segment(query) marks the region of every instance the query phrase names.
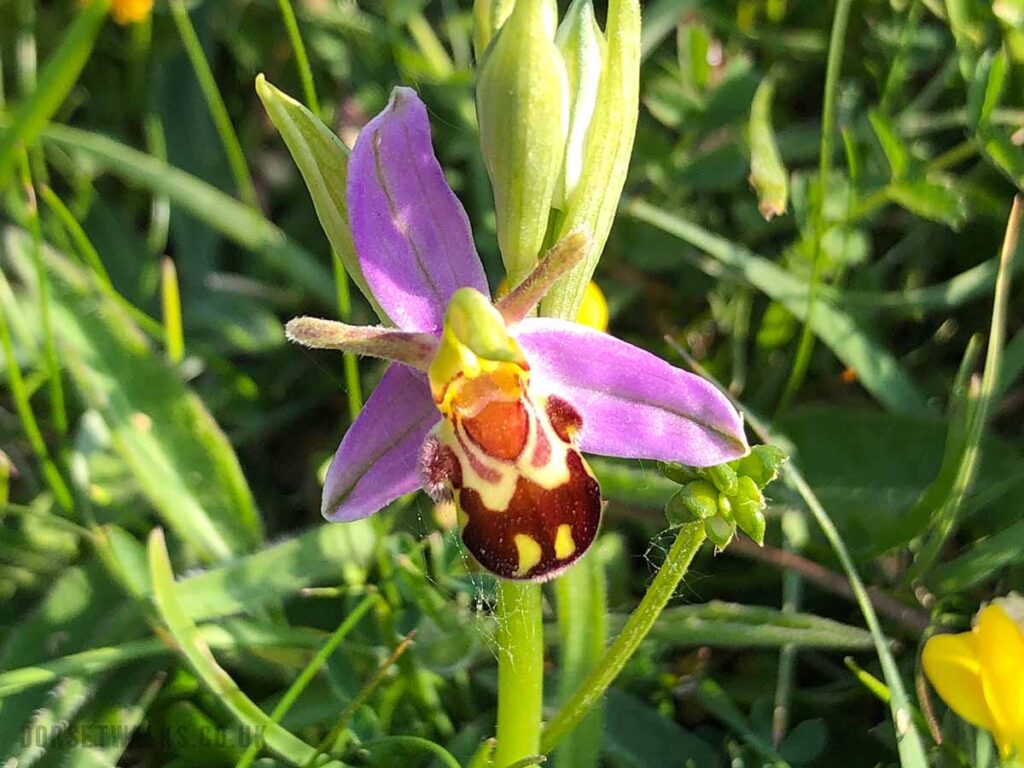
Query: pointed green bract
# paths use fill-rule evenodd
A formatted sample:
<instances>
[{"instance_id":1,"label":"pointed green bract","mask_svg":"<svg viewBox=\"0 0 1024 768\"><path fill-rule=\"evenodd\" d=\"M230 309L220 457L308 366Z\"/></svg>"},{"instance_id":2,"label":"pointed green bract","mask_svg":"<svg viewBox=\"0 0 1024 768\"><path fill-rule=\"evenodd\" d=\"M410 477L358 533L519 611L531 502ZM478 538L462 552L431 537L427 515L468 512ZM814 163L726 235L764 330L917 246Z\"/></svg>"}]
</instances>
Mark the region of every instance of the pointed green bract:
<instances>
[{"instance_id":1,"label":"pointed green bract","mask_svg":"<svg viewBox=\"0 0 1024 768\"><path fill-rule=\"evenodd\" d=\"M350 231L346 198L346 185L349 151L337 136L304 106L269 83L261 73L256 80L256 90L270 118L280 133L302 175L311 196L322 227L335 253L339 256L347 272L371 304L381 320L388 322L387 316L379 307L367 287L358 262Z\"/></svg>"},{"instance_id":2,"label":"pointed green bract","mask_svg":"<svg viewBox=\"0 0 1024 768\"><path fill-rule=\"evenodd\" d=\"M486 55L479 76L476 101L483 153L494 191L498 239L503 261L513 288L533 268L544 245L550 211L562 165L567 125L567 84L564 64L554 40L546 4L537 0L522 0L514 8Z\"/></svg>"},{"instance_id":3,"label":"pointed green bract","mask_svg":"<svg viewBox=\"0 0 1024 768\"><path fill-rule=\"evenodd\" d=\"M610 0L605 32L606 50L594 114L588 126L581 177L573 193L566 202L558 233L559 237L574 231L588 231L592 237L591 248L582 262L557 283L541 305L541 315L557 317L574 317L581 303L586 286L592 276L609 234L626 178L638 117L641 46L640 6L638 0Z\"/></svg>"}]
</instances>

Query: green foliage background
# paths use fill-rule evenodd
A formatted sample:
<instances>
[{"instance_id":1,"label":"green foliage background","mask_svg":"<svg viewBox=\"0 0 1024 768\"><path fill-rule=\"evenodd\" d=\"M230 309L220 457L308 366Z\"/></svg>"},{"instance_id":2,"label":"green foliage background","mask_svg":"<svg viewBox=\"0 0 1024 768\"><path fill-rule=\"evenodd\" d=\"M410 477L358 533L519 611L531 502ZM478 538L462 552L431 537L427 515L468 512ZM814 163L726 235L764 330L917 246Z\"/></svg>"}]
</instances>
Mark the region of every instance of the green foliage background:
<instances>
[{"instance_id":1,"label":"green foliage background","mask_svg":"<svg viewBox=\"0 0 1024 768\"><path fill-rule=\"evenodd\" d=\"M319 476L347 425L351 408L382 374L381 365L286 346L281 322L298 313L374 320L362 297L338 295L330 252L304 184L252 86L258 73L297 99L305 92L280 5L264 0L159 1L150 21L123 28L103 19L102 2L0 3L0 249L5 380L0 393L3 510L0 514L0 766L228 766L246 762L244 736L260 730L268 745L257 765L302 765L328 734L345 765L470 765L494 726L493 582L470 568L453 532L445 531L425 496L405 498L371 521L327 526L319 517ZM1024 587L1023 331L1019 290L994 306L993 289L1024 262L998 258L1013 195L1024 185L1024 6L1017 0L859 0L841 37L830 41L835 4L802 0L655 0L645 4L640 126L621 212L596 277L612 303L612 331L685 367L682 348L769 427L840 532L873 596L932 765L995 765L989 741L953 717L922 682L917 651L930 631L964 629L982 601ZM899 764L881 670L841 566L793 482L773 485L766 548L736 541L723 555L701 552L680 593L611 690L594 744L603 766L867 766ZM472 8L453 0L360 3L310 0L295 7L324 121L349 145L395 84L415 85L430 108L436 151L468 213L493 286L501 279L490 186L480 153L473 103ZM650 463L594 461L610 505L595 553L606 573L609 630L615 633L643 593L672 537L662 510L676 487ZM786 213L764 221L749 181L752 148L773 135L789 181ZM185 357L174 360L175 315L162 309L163 256L177 268ZM841 55L832 88L837 131L821 168L826 58ZM561 641L551 609L550 681L558 680ZM775 97L750 120L753 94L770 75ZM798 341L812 290L811 347ZM205 93L195 57L211 67ZM211 83L225 110L210 112ZM89 744L109 724L117 737Z\"/></svg>"}]
</instances>

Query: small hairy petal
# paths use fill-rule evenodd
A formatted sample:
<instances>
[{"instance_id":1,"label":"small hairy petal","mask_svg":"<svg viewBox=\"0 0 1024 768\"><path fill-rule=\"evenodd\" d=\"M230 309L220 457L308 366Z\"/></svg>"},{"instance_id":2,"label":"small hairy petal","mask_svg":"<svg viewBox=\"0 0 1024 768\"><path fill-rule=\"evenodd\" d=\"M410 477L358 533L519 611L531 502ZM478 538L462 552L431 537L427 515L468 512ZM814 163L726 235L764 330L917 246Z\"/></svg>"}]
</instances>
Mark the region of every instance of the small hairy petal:
<instances>
[{"instance_id":1,"label":"small hairy petal","mask_svg":"<svg viewBox=\"0 0 1024 768\"><path fill-rule=\"evenodd\" d=\"M582 451L610 456L676 461L696 466L710 466L741 457L749 451L741 417L721 392L706 380L675 367L640 348L581 325L556 319L525 319L514 330L530 365L536 389L565 399L583 418L578 444Z\"/></svg>"},{"instance_id":2,"label":"small hairy petal","mask_svg":"<svg viewBox=\"0 0 1024 768\"><path fill-rule=\"evenodd\" d=\"M324 516L333 521L346 522L369 516L403 494L414 491L420 486L419 461L421 447L428 434L439 418L424 377L401 365L393 365L385 374L343 439L330 466L324 488L322 510Z\"/></svg>"},{"instance_id":3,"label":"small hairy petal","mask_svg":"<svg viewBox=\"0 0 1024 768\"><path fill-rule=\"evenodd\" d=\"M412 89L396 87L386 108L362 129L349 160L347 198L353 239L366 282L383 311L402 329L438 333L451 295L460 287L472 287L487 295L488 290L482 266L477 255L465 211L448 184L434 154L426 108Z\"/></svg>"}]
</instances>

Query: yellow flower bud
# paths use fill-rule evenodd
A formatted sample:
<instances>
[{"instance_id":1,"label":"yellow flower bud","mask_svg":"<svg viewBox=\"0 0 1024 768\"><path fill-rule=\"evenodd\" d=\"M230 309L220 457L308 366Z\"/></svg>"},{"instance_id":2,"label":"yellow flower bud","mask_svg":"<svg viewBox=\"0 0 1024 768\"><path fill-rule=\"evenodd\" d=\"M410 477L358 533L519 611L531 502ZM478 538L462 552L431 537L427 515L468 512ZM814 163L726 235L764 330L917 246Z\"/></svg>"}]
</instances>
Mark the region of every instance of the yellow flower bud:
<instances>
[{"instance_id":1,"label":"yellow flower bud","mask_svg":"<svg viewBox=\"0 0 1024 768\"><path fill-rule=\"evenodd\" d=\"M605 296L598 285L591 280L586 287L584 295L576 320L580 324L585 325L603 332L607 331L609 319L609 308Z\"/></svg>"},{"instance_id":2,"label":"yellow flower bud","mask_svg":"<svg viewBox=\"0 0 1024 768\"><path fill-rule=\"evenodd\" d=\"M944 634L928 638L921 656L925 673L940 696L953 711L972 724L992 733L1002 755L1007 758L1015 752L1018 757L1024 756L1024 598L1013 594L980 610L972 631L958 634Z\"/></svg>"},{"instance_id":3,"label":"yellow flower bud","mask_svg":"<svg viewBox=\"0 0 1024 768\"><path fill-rule=\"evenodd\" d=\"M111 14L113 19L117 24L124 25L145 21L151 13L153 5L153 0L113 0L111 8Z\"/></svg>"}]
</instances>

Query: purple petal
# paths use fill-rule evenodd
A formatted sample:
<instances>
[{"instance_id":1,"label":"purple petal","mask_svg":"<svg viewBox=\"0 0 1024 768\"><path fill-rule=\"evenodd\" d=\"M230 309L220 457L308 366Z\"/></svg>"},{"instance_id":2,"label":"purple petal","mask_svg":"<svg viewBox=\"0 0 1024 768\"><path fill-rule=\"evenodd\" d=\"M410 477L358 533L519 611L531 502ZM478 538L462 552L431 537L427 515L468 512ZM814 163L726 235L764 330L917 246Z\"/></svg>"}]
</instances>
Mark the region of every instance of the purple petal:
<instances>
[{"instance_id":1,"label":"purple petal","mask_svg":"<svg viewBox=\"0 0 1024 768\"><path fill-rule=\"evenodd\" d=\"M332 521L347 522L371 515L398 497L419 488L418 458L421 447L428 433L440 418L432 399L425 379L402 365L392 365L386 372L359 415L342 440L328 471L323 494L322 514Z\"/></svg>"},{"instance_id":2,"label":"purple petal","mask_svg":"<svg viewBox=\"0 0 1024 768\"><path fill-rule=\"evenodd\" d=\"M388 106L362 129L349 160L347 194L350 222L354 243L365 279L381 308L401 329L439 333L450 296L460 287L470 286L489 296L484 273L473 242L469 222L464 209L448 185L432 149L430 127L425 106L412 89L394 88Z\"/></svg>"},{"instance_id":3,"label":"purple petal","mask_svg":"<svg viewBox=\"0 0 1024 768\"><path fill-rule=\"evenodd\" d=\"M516 332L531 368L533 381L540 392L561 396L581 413L583 421L579 444L582 451L609 456L677 461L694 466L710 466L740 457L749 451L741 416L715 386L696 375L681 370L640 348L576 323L544 318L523 320Z\"/></svg>"}]
</instances>

